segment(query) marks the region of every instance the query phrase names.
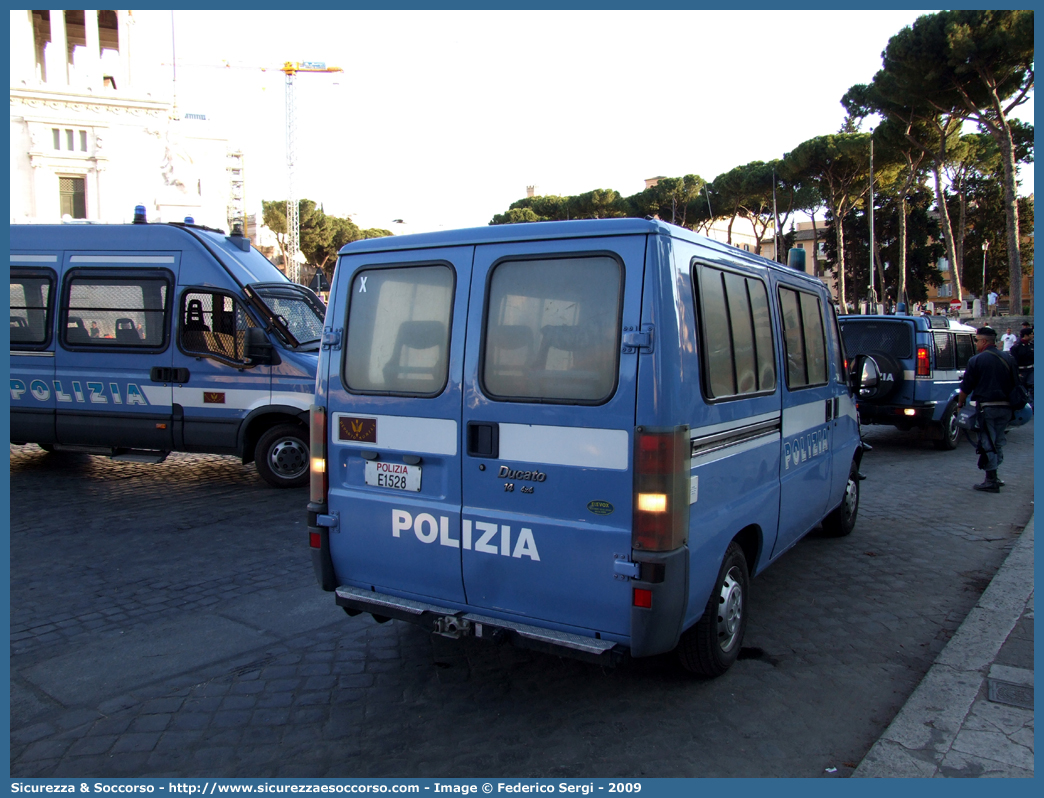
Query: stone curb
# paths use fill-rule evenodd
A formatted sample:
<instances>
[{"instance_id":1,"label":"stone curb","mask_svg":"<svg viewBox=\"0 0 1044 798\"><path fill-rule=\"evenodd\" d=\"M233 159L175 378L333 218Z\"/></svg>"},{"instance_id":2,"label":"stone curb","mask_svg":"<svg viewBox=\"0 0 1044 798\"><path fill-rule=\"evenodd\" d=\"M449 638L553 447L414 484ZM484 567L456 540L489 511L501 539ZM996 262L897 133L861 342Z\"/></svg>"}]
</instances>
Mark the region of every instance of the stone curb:
<instances>
[{"instance_id":1,"label":"stone curb","mask_svg":"<svg viewBox=\"0 0 1044 798\"><path fill-rule=\"evenodd\" d=\"M1034 567L1033 556L1034 522L1032 517L988 587L901 710L852 774L854 778L910 777L935 777L980 692L994 659L1021 616L1034 589Z\"/></svg>"}]
</instances>

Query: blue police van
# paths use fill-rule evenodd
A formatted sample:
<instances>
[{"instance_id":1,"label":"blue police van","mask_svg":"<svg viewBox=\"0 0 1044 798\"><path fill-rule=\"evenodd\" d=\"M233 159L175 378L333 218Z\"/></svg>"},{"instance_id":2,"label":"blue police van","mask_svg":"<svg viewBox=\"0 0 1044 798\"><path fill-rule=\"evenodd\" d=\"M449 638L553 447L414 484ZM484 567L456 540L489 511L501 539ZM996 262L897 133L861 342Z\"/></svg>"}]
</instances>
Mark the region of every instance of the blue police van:
<instances>
[{"instance_id":1,"label":"blue police van","mask_svg":"<svg viewBox=\"0 0 1044 798\"><path fill-rule=\"evenodd\" d=\"M11 442L36 443L49 450L77 451L145 462L160 462L172 451L230 454L256 463L259 474L271 485L288 488L308 483L308 409L312 403L324 307L313 292L292 283L235 228L231 235L189 223L148 224L141 208L134 224L11 225L10 229L10 350Z\"/></svg>"},{"instance_id":2,"label":"blue police van","mask_svg":"<svg viewBox=\"0 0 1044 798\"><path fill-rule=\"evenodd\" d=\"M860 392L857 402L860 423L893 426L904 431L917 429L926 431L938 450L954 450L959 442L957 396L967 363L976 353L974 341L975 328L943 316L897 314L893 315L844 315L839 319L846 351L851 359L872 360L879 378L875 385Z\"/></svg>"},{"instance_id":3,"label":"blue police van","mask_svg":"<svg viewBox=\"0 0 1044 798\"><path fill-rule=\"evenodd\" d=\"M749 581L820 524L830 534L848 535L857 517L862 448L837 319L826 288L819 279L657 220L615 219L509 225L354 242L341 250L330 296L311 422L310 542L317 580L349 614L412 621L444 636L489 638L598 661L613 661L624 651L637 658L676 650L685 668L708 677L722 673L737 659L747 621Z\"/></svg>"}]
</instances>

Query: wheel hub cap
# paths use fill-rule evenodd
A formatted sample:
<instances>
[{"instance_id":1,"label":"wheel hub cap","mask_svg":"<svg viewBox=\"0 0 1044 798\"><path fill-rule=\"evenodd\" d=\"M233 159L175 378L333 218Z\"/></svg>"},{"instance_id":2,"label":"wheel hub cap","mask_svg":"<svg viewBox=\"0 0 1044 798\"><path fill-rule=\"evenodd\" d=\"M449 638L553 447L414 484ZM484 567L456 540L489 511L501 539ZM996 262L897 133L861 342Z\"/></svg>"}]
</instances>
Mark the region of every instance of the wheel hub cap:
<instances>
[{"instance_id":1,"label":"wheel hub cap","mask_svg":"<svg viewBox=\"0 0 1044 798\"><path fill-rule=\"evenodd\" d=\"M737 578L738 574L737 569L733 568L726 575L720 592L717 624L719 645L723 651L730 651L737 642L742 620L743 604L743 597L742 588Z\"/></svg>"},{"instance_id":2,"label":"wheel hub cap","mask_svg":"<svg viewBox=\"0 0 1044 798\"><path fill-rule=\"evenodd\" d=\"M300 442L292 439L286 439L278 442L271 450L270 463L272 470L281 477L291 479L299 476L308 468L308 458L306 449Z\"/></svg>"}]
</instances>

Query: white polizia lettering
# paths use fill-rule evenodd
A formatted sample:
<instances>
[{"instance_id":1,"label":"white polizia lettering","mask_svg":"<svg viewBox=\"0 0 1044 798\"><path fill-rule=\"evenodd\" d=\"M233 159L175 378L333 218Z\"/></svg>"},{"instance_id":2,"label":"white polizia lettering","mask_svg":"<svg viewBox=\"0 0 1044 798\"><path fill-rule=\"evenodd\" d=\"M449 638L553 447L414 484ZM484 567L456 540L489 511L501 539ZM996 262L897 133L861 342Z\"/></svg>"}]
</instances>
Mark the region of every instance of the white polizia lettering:
<instances>
[{"instance_id":1,"label":"white polizia lettering","mask_svg":"<svg viewBox=\"0 0 1044 798\"><path fill-rule=\"evenodd\" d=\"M510 525L462 519L459 537L452 537L449 516L436 517L429 513L418 513L415 518L408 510L392 509L392 537L401 538L402 532L412 530L417 540L425 544L438 543L443 546L515 558L528 558L535 562L541 561L533 532L529 527L522 527L515 538ZM473 544L473 528L478 535Z\"/></svg>"}]
</instances>

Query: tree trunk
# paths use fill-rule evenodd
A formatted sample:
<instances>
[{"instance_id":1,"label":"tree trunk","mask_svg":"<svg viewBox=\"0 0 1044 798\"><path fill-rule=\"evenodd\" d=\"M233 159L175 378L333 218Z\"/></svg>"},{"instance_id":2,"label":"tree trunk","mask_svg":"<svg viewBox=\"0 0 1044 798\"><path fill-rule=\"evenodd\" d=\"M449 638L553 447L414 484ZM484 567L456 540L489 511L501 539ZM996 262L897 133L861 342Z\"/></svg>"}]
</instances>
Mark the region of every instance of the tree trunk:
<instances>
[{"instance_id":1,"label":"tree trunk","mask_svg":"<svg viewBox=\"0 0 1044 798\"><path fill-rule=\"evenodd\" d=\"M909 303L906 294L906 272L907 224L907 207L905 197L900 197L900 206L898 240L899 253L898 274L898 280L896 302L904 302L907 306L907 310L909 314Z\"/></svg>"},{"instance_id":2,"label":"tree trunk","mask_svg":"<svg viewBox=\"0 0 1044 798\"><path fill-rule=\"evenodd\" d=\"M955 245L943 188L941 182L941 176L942 164L941 160L934 160L933 165L933 170L936 200L939 212L943 235L946 245L947 257L950 265L951 279L954 286L953 297L960 301L963 301L962 293L959 279L957 275L957 269Z\"/></svg>"},{"instance_id":3,"label":"tree trunk","mask_svg":"<svg viewBox=\"0 0 1044 798\"><path fill-rule=\"evenodd\" d=\"M958 231L956 238L956 249L959 266L958 273L958 278L963 284L963 268L965 264L966 209L967 207L967 198L966 183L963 177L959 184L959 208ZM985 286L984 285L982 297L984 296Z\"/></svg>"},{"instance_id":4,"label":"tree trunk","mask_svg":"<svg viewBox=\"0 0 1044 798\"><path fill-rule=\"evenodd\" d=\"M811 254L812 260L812 273L814 277L819 277L818 258L818 234L814 212L810 214L812 226L813 234L812 252Z\"/></svg>"},{"instance_id":5,"label":"tree trunk","mask_svg":"<svg viewBox=\"0 0 1044 798\"><path fill-rule=\"evenodd\" d=\"M841 314L848 314L848 308L846 300L845 281L845 270L844 243L842 214L836 209L832 209L835 230L837 254L837 292L839 305Z\"/></svg>"},{"instance_id":6,"label":"tree trunk","mask_svg":"<svg viewBox=\"0 0 1044 798\"><path fill-rule=\"evenodd\" d=\"M1004 136L995 136L1001 150L1004 184L1004 195L1009 265L1009 314L1022 315L1022 303L1021 282L1022 278L1021 255L1019 248L1019 221L1016 188L1014 150L1011 138L1010 127L1005 123L1001 125Z\"/></svg>"}]
</instances>

